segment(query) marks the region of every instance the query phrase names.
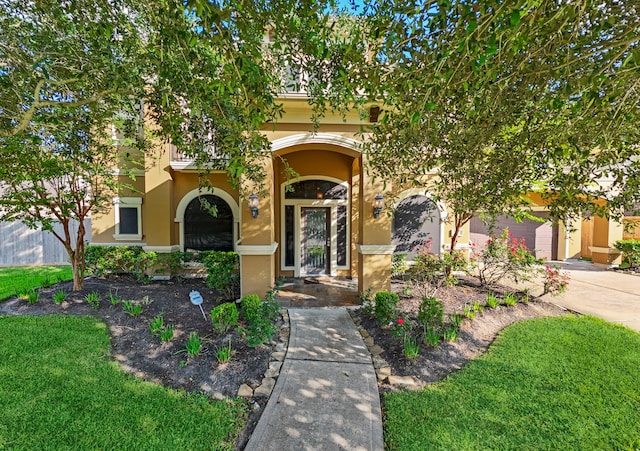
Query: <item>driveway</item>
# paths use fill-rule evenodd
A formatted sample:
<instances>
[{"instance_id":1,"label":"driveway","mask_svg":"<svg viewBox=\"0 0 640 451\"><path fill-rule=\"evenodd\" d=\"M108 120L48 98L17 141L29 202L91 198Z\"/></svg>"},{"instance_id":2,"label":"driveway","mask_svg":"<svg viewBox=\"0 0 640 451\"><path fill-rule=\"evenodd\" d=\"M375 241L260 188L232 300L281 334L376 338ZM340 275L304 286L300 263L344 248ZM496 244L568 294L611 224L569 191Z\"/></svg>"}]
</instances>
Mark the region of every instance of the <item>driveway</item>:
<instances>
[{"instance_id":1,"label":"driveway","mask_svg":"<svg viewBox=\"0 0 640 451\"><path fill-rule=\"evenodd\" d=\"M624 325L640 332L640 276L600 269L588 262L571 260L559 263L561 267L569 272L571 277L568 289L565 293L557 296L545 296L546 300L577 312L598 317L606 320Z\"/></svg>"}]
</instances>

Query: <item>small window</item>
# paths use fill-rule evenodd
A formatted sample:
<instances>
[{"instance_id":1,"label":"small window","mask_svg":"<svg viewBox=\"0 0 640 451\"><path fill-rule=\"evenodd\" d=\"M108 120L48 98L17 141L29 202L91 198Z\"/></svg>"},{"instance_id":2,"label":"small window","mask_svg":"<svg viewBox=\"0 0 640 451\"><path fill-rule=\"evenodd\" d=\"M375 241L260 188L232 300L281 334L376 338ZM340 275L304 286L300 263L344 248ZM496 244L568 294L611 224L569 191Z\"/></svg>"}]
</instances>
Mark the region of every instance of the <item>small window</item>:
<instances>
[{"instance_id":1,"label":"small window","mask_svg":"<svg viewBox=\"0 0 640 451\"><path fill-rule=\"evenodd\" d=\"M347 199L347 187L341 184L329 181L321 180L305 180L290 184L285 193L285 199L311 199L315 200L324 199L336 200Z\"/></svg>"},{"instance_id":2,"label":"small window","mask_svg":"<svg viewBox=\"0 0 640 451\"><path fill-rule=\"evenodd\" d=\"M125 207L119 206L120 218L120 234L136 235L139 233L138 226L138 208L132 207Z\"/></svg>"},{"instance_id":3,"label":"small window","mask_svg":"<svg viewBox=\"0 0 640 451\"><path fill-rule=\"evenodd\" d=\"M293 267L295 264L295 259L294 255L295 251L294 236L294 206L288 204L285 208L285 267Z\"/></svg>"},{"instance_id":4,"label":"small window","mask_svg":"<svg viewBox=\"0 0 640 451\"><path fill-rule=\"evenodd\" d=\"M116 232L113 237L117 240L142 240L141 210L142 198L115 198L113 202L115 206L114 212L115 214L115 228Z\"/></svg>"},{"instance_id":5,"label":"small window","mask_svg":"<svg viewBox=\"0 0 640 451\"><path fill-rule=\"evenodd\" d=\"M337 266L347 266L347 206L338 206L337 211Z\"/></svg>"}]
</instances>

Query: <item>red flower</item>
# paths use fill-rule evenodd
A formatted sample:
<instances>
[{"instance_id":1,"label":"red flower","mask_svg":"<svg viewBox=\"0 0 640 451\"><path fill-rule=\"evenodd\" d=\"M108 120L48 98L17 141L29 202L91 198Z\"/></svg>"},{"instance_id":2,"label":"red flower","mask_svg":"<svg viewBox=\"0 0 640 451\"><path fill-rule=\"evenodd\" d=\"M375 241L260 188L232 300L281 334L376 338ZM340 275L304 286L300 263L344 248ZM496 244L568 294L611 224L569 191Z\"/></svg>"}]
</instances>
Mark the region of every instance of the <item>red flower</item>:
<instances>
[{"instance_id":1,"label":"red flower","mask_svg":"<svg viewBox=\"0 0 640 451\"><path fill-rule=\"evenodd\" d=\"M404 324L404 320L401 318L400 317L397 321L397 322L399 325L403 325Z\"/></svg>"}]
</instances>

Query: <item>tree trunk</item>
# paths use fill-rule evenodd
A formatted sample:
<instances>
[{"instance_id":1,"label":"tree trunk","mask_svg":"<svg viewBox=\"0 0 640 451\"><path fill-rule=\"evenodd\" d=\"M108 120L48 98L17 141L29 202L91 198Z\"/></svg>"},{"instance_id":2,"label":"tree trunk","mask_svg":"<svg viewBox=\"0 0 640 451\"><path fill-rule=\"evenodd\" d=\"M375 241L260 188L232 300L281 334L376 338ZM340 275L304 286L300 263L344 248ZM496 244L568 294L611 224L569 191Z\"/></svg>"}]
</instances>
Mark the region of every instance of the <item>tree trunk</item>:
<instances>
[{"instance_id":1,"label":"tree trunk","mask_svg":"<svg viewBox=\"0 0 640 451\"><path fill-rule=\"evenodd\" d=\"M84 289L84 276L85 272L84 249L84 237L85 229L83 219L80 219L76 236L76 245L74 250L71 244L71 233L67 222L63 224L64 228L65 238L57 237L62 242L69 257L72 269L73 277L73 291L79 291Z\"/></svg>"},{"instance_id":2,"label":"tree trunk","mask_svg":"<svg viewBox=\"0 0 640 451\"><path fill-rule=\"evenodd\" d=\"M84 277L81 276L79 271L78 268L78 262L72 260L73 282L73 291L79 291L83 289L84 287Z\"/></svg>"},{"instance_id":3,"label":"tree trunk","mask_svg":"<svg viewBox=\"0 0 640 451\"><path fill-rule=\"evenodd\" d=\"M453 255L457 242L460 231L465 224L470 221L474 214L465 214L460 216L456 214L454 217L455 227L452 233L450 241L450 248L449 253ZM445 273L448 278L451 274L452 268L449 266L445 266Z\"/></svg>"}]
</instances>

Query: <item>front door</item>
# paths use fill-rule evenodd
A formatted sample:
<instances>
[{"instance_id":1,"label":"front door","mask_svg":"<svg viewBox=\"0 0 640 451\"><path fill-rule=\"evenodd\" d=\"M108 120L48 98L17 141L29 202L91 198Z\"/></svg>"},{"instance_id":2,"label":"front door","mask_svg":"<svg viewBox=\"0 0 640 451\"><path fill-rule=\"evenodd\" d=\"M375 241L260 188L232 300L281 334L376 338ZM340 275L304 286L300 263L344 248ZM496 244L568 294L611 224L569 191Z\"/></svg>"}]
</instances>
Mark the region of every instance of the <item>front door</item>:
<instances>
[{"instance_id":1,"label":"front door","mask_svg":"<svg viewBox=\"0 0 640 451\"><path fill-rule=\"evenodd\" d=\"M330 229L330 208L301 207L301 271L303 275L325 275L330 273L329 263L330 259L330 237L328 232Z\"/></svg>"}]
</instances>

